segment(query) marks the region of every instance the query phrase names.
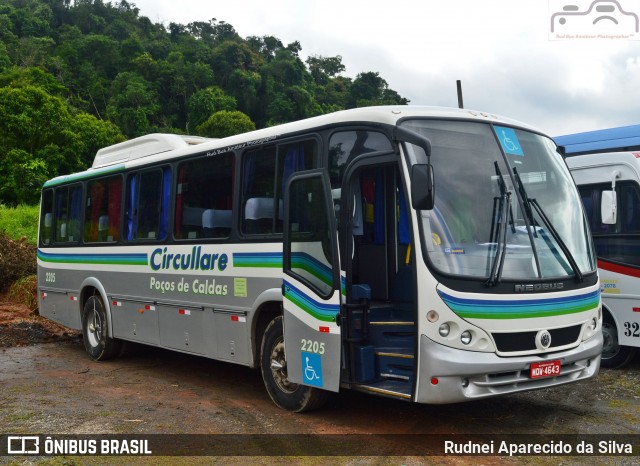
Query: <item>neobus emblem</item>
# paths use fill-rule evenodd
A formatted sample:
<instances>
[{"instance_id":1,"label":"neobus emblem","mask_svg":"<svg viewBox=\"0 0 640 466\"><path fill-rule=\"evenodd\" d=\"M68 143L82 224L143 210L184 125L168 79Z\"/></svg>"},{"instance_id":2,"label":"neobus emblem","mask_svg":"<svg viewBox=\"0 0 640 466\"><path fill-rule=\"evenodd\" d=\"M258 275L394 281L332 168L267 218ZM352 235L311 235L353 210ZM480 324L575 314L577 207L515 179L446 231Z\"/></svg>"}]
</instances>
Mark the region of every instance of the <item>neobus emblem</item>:
<instances>
[{"instance_id":1,"label":"neobus emblem","mask_svg":"<svg viewBox=\"0 0 640 466\"><path fill-rule=\"evenodd\" d=\"M563 289L563 285L563 282L553 283L531 284L515 284L515 292L535 292L542 291L559 290Z\"/></svg>"},{"instance_id":2,"label":"neobus emblem","mask_svg":"<svg viewBox=\"0 0 640 466\"><path fill-rule=\"evenodd\" d=\"M538 350L545 350L549 348L551 344L551 336L548 330L540 330L537 334L535 340L536 346Z\"/></svg>"}]
</instances>

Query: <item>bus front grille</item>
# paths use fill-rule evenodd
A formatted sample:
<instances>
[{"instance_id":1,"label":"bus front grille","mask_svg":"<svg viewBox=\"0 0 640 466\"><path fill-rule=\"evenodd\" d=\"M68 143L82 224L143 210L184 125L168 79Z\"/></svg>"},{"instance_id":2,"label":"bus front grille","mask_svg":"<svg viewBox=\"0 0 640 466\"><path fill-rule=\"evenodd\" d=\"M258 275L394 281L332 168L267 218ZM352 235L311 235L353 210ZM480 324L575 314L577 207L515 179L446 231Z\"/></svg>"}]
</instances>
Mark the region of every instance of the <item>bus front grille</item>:
<instances>
[{"instance_id":1,"label":"bus front grille","mask_svg":"<svg viewBox=\"0 0 640 466\"><path fill-rule=\"evenodd\" d=\"M507 353L529 351L536 351L536 345L535 340L537 331L529 331L525 332L503 333L491 333L499 353ZM573 326L548 330L551 336L551 345L548 350L556 348L564 347L573 343L576 343L580 335L581 325L575 325Z\"/></svg>"}]
</instances>

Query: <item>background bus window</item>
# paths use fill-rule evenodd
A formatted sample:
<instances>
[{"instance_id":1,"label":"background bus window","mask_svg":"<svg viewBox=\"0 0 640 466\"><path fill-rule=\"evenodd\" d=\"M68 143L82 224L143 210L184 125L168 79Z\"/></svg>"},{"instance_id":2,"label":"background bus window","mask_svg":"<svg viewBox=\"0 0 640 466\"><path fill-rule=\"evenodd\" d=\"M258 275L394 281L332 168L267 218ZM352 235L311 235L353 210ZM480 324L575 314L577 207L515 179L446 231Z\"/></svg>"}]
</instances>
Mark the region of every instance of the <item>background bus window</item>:
<instances>
[{"instance_id":1,"label":"background bus window","mask_svg":"<svg viewBox=\"0 0 640 466\"><path fill-rule=\"evenodd\" d=\"M153 169L134 174L129 177L127 187L127 199L126 222L127 240L161 240L166 238L168 227L168 218L171 178L171 170L166 167L162 169Z\"/></svg>"},{"instance_id":2,"label":"background bus window","mask_svg":"<svg viewBox=\"0 0 640 466\"><path fill-rule=\"evenodd\" d=\"M55 241L68 243L80 241L81 221L82 195L82 185L75 186L56 188L55 199L56 209L55 207L56 229Z\"/></svg>"},{"instance_id":3,"label":"background bus window","mask_svg":"<svg viewBox=\"0 0 640 466\"><path fill-rule=\"evenodd\" d=\"M175 207L174 235L176 239L225 238L229 236L231 231L232 219L234 175L234 157L232 152L210 157L202 157L179 164L178 171Z\"/></svg>"},{"instance_id":4,"label":"background bus window","mask_svg":"<svg viewBox=\"0 0 640 466\"><path fill-rule=\"evenodd\" d=\"M40 237L42 245L47 245L51 244L52 238L53 214L53 190L44 190L42 196L42 201L40 225Z\"/></svg>"},{"instance_id":5,"label":"background bus window","mask_svg":"<svg viewBox=\"0 0 640 466\"><path fill-rule=\"evenodd\" d=\"M313 168L317 166L317 145L315 141L301 141L294 143L267 147L246 153L243 162L243 194L242 231L246 234L269 234L282 232L283 208L283 194L289 177L296 172Z\"/></svg>"},{"instance_id":6,"label":"background bus window","mask_svg":"<svg viewBox=\"0 0 640 466\"><path fill-rule=\"evenodd\" d=\"M118 176L89 182L87 185L87 193L84 230L84 242L111 242L118 241L120 228L122 188L122 178Z\"/></svg>"},{"instance_id":7,"label":"background bus window","mask_svg":"<svg viewBox=\"0 0 640 466\"><path fill-rule=\"evenodd\" d=\"M595 185L578 186L592 234L598 257L636 266L640 266L640 191L637 184L629 182L619 182L616 187L618 204L618 213L616 225L602 224L601 219L600 204L603 190L611 190L611 184L607 183Z\"/></svg>"}]
</instances>

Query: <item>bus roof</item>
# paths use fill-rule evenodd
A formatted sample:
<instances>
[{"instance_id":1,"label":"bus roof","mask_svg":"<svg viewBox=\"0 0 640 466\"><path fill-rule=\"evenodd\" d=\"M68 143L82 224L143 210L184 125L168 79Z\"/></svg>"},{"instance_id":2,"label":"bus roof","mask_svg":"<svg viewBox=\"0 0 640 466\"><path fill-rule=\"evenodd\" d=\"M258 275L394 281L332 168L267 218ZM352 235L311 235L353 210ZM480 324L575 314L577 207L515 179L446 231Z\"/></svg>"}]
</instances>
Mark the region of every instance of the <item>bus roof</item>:
<instances>
[{"instance_id":1,"label":"bus roof","mask_svg":"<svg viewBox=\"0 0 640 466\"><path fill-rule=\"evenodd\" d=\"M577 156L567 157L566 162L570 169L605 167L616 165L627 165L635 168L636 172L640 170L640 151L638 152L614 152L587 154Z\"/></svg>"},{"instance_id":2,"label":"bus roof","mask_svg":"<svg viewBox=\"0 0 640 466\"><path fill-rule=\"evenodd\" d=\"M554 137L555 142L560 146L564 147L566 156L590 153L620 151L640 150L640 125L628 126L585 132Z\"/></svg>"},{"instance_id":3,"label":"bus roof","mask_svg":"<svg viewBox=\"0 0 640 466\"><path fill-rule=\"evenodd\" d=\"M45 187L56 185L69 181L74 181L149 163L165 161L191 154L212 151L227 151L262 144L288 134L292 134L315 128L321 128L336 124L376 124L396 125L399 120L409 118L434 118L488 121L522 128L537 132L541 131L518 121L475 110L441 107L413 106L378 106L345 110L219 139L210 139L193 136L183 136L168 134L151 134L100 149L97 153L91 168L84 172L60 176L46 182Z\"/></svg>"}]
</instances>

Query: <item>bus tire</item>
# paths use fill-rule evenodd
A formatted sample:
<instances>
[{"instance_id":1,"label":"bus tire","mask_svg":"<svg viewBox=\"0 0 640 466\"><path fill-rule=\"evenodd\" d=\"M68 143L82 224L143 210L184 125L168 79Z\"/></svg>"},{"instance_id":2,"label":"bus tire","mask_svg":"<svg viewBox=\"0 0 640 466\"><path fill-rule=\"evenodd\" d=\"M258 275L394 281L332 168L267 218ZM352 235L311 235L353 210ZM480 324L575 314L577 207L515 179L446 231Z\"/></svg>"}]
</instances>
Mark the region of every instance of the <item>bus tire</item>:
<instances>
[{"instance_id":1,"label":"bus tire","mask_svg":"<svg viewBox=\"0 0 640 466\"><path fill-rule=\"evenodd\" d=\"M634 356L637 348L619 345L617 326L613 320L605 317L602 327L603 337L603 348L601 362L601 366L608 368L621 368L628 364Z\"/></svg>"},{"instance_id":2,"label":"bus tire","mask_svg":"<svg viewBox=\"0 0 640 466\"><path fill-rule=\"evenodd\" d=\"M284 409L295 412L304 412L320 408L329 398L329 392L316 388L290 382L287 378L286 362L285 358L282 316L276 316L265 329L261 350L261 372L267 392L274 403Z\"/></svg>"},{"instance_id":3,"label":"bus tire","mask_svg":"<svg viewBox=\"0 0 640 466\"><path fill-rule=\"evenodd\" d=\"M86 351L93 360L108 360L118 355L122 348L122 341L108 337L107 318L105 308L100 296L92 296L87 299L83 309L82 322L83 340Z\"/></svg>"}]
</instances>

